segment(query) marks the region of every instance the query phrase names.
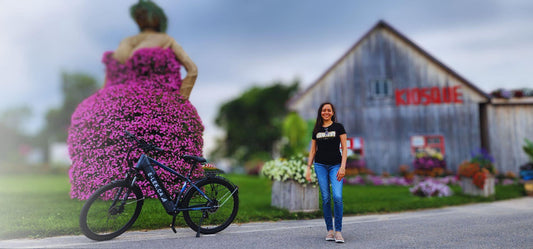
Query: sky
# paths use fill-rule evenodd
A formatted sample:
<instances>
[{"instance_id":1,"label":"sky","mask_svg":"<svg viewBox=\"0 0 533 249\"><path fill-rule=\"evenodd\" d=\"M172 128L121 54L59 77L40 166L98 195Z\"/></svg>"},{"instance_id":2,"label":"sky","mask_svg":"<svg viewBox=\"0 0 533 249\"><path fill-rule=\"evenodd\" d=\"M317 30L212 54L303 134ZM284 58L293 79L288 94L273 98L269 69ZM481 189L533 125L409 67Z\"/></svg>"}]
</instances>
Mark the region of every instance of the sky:
<instances>
[{"instance_id":1,"label":"sky","mask_svg":"<svg viewBox=\"0 0 533 249\"><path fill-rule=\"evenodd\" d=\"M533 1L523 0L394 0L336 0L332 1L306 0L271 0L265 1L229 0L153 0L166 11L169 22L167 33L176 39L199 68L199 75L190 98L205 126L205 152L214 149L214 139L224 134L213 122L221 104L234 98L250 87L268 85L275 81L292 82L295 78L301 81L302 90L309 86L381 19L385 21L438 60L486 92L501 88L513 89L533 86L531 78L533 51ZM80 72L90 74L102 83L105 76L101 59L104 52L116 49L121 40L138 33L138 28L129 16L129 7L138 0L24 0L16 1L0 0L0 85L0 112L14 107L27 106L33 110L33 117L24 127L30 134L42 128L46 111L61 105L60 72Z\"/></svg>"}]
</instances>

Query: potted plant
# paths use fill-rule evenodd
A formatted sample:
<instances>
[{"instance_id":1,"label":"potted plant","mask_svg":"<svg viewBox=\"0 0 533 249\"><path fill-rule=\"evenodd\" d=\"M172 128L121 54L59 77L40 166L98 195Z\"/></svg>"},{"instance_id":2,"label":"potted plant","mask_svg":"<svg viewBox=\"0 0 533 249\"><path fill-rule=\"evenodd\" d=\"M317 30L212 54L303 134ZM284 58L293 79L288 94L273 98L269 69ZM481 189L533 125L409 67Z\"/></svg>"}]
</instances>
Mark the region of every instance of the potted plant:
<instances>
[{"instance_id":1,"label":"potted plant","mask_svg":"<svg viewBox=\"0 0 533 249\"><path fill-rule=\"evenodd\" d=\"M431 148L425 148L424 151L417 153L413 162L414 170L415 175L424 176L429 176L433 177L440 176L444 174L446 169L446 163L444 159L442 154L438 152Z\"/></svg>"},{"instance_id":2,"label":"potted plant","mask_svg":"<svg viewBox=\"0 0 533 249\"><path fill-rule=\"evenodd\" d=\"M492 92L491 93L492 96L498 98L502 98L509 99L513 97L513 93L511 91L503 89L500 88L500 89L495 90Z\"/></svg>"},{"instance_id":3,"label":"potted plant","mask_svg":"<svg viewBox=\"0 0 533 249\"><path fill-rule=\"evenodd\" d=\"M412 194L417 196L424 197L445 197L453 195L453 191L450 188L450 187L445 184L439 182L432 179L426 179L426 180L419 183L409 189Z\"/></svg>"},{"instance_id":4,"label":"potted plant","mask_svg":"<svg viewBox=\"0 0 533 249\"><path fill-rule=\"evenodd\" d=\"M261 170L261 175L265 176L274 181L272 185L271 205L275 207L288 209L291 212L310 212L319 210L319 199L317 186L318 182L314 170L311 173L311 182L308 182L305 178L305 174L307 166L304 157L293 157L289 159L281 158L269 161L264 164Z\"/></svg>"},{"instance_id":5,"label":"potted plant","mask_svg":"<svg viewBox=\"0 0 533 249\"><path fill-rule=\"evenodd\" d=\"M367 173L366 164L365 160L362 157L359 153L353 152L352 154L347 157L346 168L346 176L352 176L360 174L364 174Z\"/></svg>"},{"instance_id":6,"label":"potted plant","mask_svg":"<svg viewBox=\"0 0 533 249\"><path fill-rule=\"evenodd\" d=\"M458 174L461 179L461 186L463 190L463 193L471 195L478 195L487 197L495 193L495 168L493 164L494 160L490 154L484 149L480 149L472 153L471 159L462 163L459 166Z\"/></svg>"}]
</instances>

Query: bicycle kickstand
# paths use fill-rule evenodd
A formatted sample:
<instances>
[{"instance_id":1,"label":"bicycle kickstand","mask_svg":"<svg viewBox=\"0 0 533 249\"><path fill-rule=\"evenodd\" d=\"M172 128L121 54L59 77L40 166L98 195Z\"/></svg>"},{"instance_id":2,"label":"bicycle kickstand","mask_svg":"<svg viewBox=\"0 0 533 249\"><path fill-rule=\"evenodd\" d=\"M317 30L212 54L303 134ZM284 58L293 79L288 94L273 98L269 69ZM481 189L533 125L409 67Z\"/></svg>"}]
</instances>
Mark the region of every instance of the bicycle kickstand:
<instances>
[{"instance_id":1,"label":"bicycle kickstand","mask_svg":"<svg viewBox=\"0 0 533 249\"><path fill-rule=\"evenodd\" d=\"M200 237L200 231L203 219L206 214L205 215L206 211L204 211L206 210L202 211L202 217L201 215L200 219L197 232L196 237Z\"/></svg>"},{"instance_id":2,"label":"bicycle kickstand","mask_svg":"<svg viewBox=\"0 0 533 249\"><path fill-rule=\"evenodd\" d=\"M173 216L172 225L171 223L171 228L174 233L178 233L177 232L175 228L175 223L177 214L174 214Z\"/></svg>"}]
</instances>

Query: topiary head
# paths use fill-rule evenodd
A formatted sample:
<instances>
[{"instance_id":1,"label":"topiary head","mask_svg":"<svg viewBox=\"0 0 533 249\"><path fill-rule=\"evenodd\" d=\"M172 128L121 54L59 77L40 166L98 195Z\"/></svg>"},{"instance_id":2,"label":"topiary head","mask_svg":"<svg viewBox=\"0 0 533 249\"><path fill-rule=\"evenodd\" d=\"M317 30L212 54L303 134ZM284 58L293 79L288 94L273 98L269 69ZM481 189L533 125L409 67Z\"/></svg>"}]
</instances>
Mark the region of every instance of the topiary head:
<instances>
[{"instance_id":1,"label":"topiary head","mask_svg":"<svg viewBox=\"0 0 533 249\"><path fill-rule=\"evenodd\" d=\"M139 0L139 2L130 7L130 15L135 21L139 27L141 31L148 30L154 30L158 32L166 32L167 26L167 18L162 8L153 2L149 0Z\"/></svg>"}]
</instances>

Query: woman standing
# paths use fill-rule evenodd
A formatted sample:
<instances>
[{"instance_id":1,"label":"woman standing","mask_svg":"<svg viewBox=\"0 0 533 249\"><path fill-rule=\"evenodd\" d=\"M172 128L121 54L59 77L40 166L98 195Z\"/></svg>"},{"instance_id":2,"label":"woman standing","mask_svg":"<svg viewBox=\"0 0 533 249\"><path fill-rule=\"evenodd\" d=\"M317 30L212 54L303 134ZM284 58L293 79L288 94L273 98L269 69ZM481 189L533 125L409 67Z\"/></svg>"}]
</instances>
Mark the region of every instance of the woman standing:
<instances>
[{"instance_id":1,"label":"woman standing","mask_svg":"<svg viewBox=\"0 0 533 249\"><path fill-rule=\"evenodd\" d=\"M322 104L318 110L316 122L313 132L306 173L306 180L311 181L311 166L314 160L314 165L321 193L323 208L323 213L327 230L326 240L344 244L344 240L341 233L342 227L343 205L342 194L343 180L347 157L346 137L346 132L342 124L336 122L335 109L333 104L327 102ZM335 233L333 229L331 203L330 186L331 184L334 205L335 227ZM339 149L339 144L342 149L342 155Z\"/></svg>"}]
</instances>

